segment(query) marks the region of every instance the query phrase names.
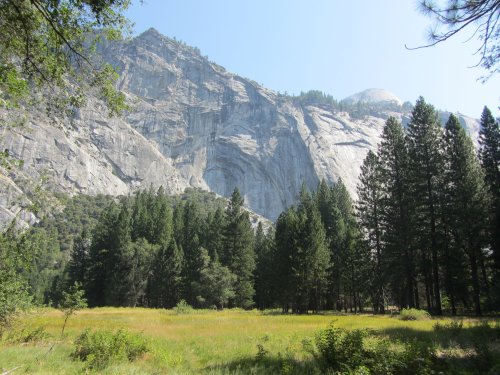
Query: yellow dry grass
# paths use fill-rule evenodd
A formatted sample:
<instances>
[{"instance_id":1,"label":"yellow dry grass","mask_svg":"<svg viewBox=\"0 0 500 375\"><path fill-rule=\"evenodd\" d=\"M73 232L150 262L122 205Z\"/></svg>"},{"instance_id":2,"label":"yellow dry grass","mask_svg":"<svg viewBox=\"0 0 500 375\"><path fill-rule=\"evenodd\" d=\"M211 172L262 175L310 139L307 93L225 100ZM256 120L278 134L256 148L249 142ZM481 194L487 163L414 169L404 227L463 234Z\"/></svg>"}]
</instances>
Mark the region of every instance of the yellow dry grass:
<instances>
[{"instance_id":1,"label":"yellow dry grass","mask_svg":"<svg viewBox=\"0 0 500 375\"><path fill-rule=\"evenodd\" d=\"M104 373L126 374L161 373L251 373L252 371L231 372L231 364L253 360L257 353L257 345L261 344L271 357L282 358L291 353L296 361L306 361L310 355L302 349L303 339L313 339L317 331L326 328L332 321L336 326L351 329L359 328L376 330L383 335L387 332L402 332L407 335L413 332L417 335L432 331L435 320L406 322L390 316L356 315L283 315L272 312L229 310L222 311L196 310L187 314L178 314L170 310L135 308L97 308L80 311L69 319L64 338L60 339L60 333L64 318L60 310L44 309L21 318L18 323L18 330L22 327L27 330L42 326L52 337L46 342L22 345L10 343L4 339L0 346L0 368L7 369L22 365L21 373L51 374L56 373L77 373L82 371L83 365L70 359L73 341L85 328L115 331L121 328L145 336L150 344L151 352L142 359L133 363L117 364L106 369ZM54 349L48 353L48 349L55 342Z\"/></svg>"}]
</instances>

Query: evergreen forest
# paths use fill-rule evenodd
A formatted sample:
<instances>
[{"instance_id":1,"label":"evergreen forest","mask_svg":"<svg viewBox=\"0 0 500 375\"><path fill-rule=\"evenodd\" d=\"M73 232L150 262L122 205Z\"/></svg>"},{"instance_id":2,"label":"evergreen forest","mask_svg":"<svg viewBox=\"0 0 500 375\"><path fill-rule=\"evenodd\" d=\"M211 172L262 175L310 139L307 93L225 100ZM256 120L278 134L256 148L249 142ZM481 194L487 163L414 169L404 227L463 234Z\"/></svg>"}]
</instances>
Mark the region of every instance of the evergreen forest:
<instances>
[{"instance_id":1,"label":"evergreen forest","mask_svg":"<svg viewBox=\"0 0 500 375\"><path fill-rule=\"evenodd\" d=\"M498 311L500 304L500 129L489 109L483 108L478 148L453 114L443 127L434 107L419 97L406 128L394 117L387 119L377 151L368 153L362 167L358 188L358 201L353 201L341 179L331 186L322 180L314 193L303 187L296 205L282 212L274 225L252 219L237 187L229 200L193 188L178 196L168 196L161 187L142 190L129 197L87 196L59 197L62 206L44 217L36 226L23 231L13 225L1 237L1 282L2 320L25 303L59 305L66 290L75 285L82 289L89 306L139 306L170 309L182 301L196 308L279 308L282 312L303 313L336 310L348 312L372 311L378 313L404 308L426 309L433 314L481 314Z\"/></svg>"}]
</instances>

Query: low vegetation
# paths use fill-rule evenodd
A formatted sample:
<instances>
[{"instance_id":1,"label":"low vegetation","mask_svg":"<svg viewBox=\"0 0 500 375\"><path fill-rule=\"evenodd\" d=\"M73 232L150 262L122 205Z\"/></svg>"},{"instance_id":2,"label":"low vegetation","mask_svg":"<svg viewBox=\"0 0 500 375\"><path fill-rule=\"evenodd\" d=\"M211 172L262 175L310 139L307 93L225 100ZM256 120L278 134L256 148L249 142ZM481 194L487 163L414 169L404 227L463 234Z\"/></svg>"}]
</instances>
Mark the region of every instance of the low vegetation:
<instances>
[{"instance_id":1,"label":"low vegetation","mask_svg":"<svg viewBox=\"0 0 500 375\"><path fill-rule=\"evenodd\" d=\"M410 321L411 320L427 320L431 318L430 314L427 311L418 309L411 308L409 309L402 309L400 313L399 318L402 320Z\"/></svg>"},{"instance_id":2,"label":"low vegetation","mask_svg":"<svg viewBox=\"0 0 500 375\"><path fill-rule=\"evenodd\" d=\"M107 367L112 362L127 361L133 361L143 355L148 351L148 347L145 341L141 336L132 334L121 329L114 333L107 331L91 331L86 328L77 338L74 344L75 348L71 355L72 358L84 362L87 369L96 370L101 370Z\"/></svg>"},{"instance_id":3,"label":"low vegetation","mask_svg":"<svg viewBox=\"0 0 500 375\"><path fill-rule=\"evenodd\" d=\"M237 309L215 310L175 309L171 310L134 308L96 308L80 310L68 321L64 337L59 337L65 314L58 310L47 309L19 318L9 335L5 334L0 343L0 368L7 370L21 366L15 373L48 374L102 373L107 374L154 374L163 373L186 374L381 374L428 374L435 373L486 374L500 364L500 325L498 320L456 319L433 319L405 321L390 315L359 315L335 314L301 315L283 314L277 310L247 311Z\"/></svg>"}]
</instances>

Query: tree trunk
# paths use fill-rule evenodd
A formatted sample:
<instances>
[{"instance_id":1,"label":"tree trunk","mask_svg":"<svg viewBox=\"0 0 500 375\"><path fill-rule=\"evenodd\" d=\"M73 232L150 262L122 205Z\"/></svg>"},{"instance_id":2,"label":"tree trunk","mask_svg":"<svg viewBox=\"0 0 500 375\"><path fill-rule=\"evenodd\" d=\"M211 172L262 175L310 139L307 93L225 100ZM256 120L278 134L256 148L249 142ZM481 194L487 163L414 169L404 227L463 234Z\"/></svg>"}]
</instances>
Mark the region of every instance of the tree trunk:
<instances>
[{"instance_id":1,"label":"tree trunk","mask_svg":"<svg viewBox=\"0 0 500 375\"><path fill-rule=\"evenodd\" d=\"M482 315L480 303L480 294L478 274L477 266L477 262L476 255L474 250L470 250L469 255L470 260L471 272L473 288L473 299L476 313L477 317Z\"/></svg>"},{"instance_id":2,"label":"tree trunk","mask_svg":"<svg viewBox=\"0 0 500 375\"><path fill-rule=\"evenodd\" d=\"M492 309L492 303L490 294L489 283L486 270L483 254L479 254L479 259L484 286L484 291L486 295L486 309L489 311L493 310Z\"/></svg>"}]
</instances>

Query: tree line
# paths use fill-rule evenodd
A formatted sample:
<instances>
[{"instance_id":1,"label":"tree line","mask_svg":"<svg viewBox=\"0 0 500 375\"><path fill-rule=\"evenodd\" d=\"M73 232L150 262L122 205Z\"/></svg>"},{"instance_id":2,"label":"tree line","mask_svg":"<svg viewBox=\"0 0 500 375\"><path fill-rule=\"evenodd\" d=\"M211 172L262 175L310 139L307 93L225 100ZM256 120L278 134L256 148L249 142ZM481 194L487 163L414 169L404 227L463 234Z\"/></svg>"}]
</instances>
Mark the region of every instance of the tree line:
<instances>
[{"instance_id":1,"label":"tree line","mask_svg":"<svg viewBox=\"0 0 500 375\"><path fill-rule=\"evenodd\" d=\"M478 316L485 310L498 309L499 287L500 159L500 135L499 126L486 106L482 112L478 154L472 141L453 113L449 118L443 130L434 107L419 98L412 112L409 124L405 129L394 117L387 120L377 153L369 152L363 164L358 189L357 210L364 237L370 249L375 277L372 284L372 301L376 311L384 312L384 299L388 296L401 307L425 308L439 316L446 307L453 315L460 309L467 311L472 308Z\"/></svg>"},{"instance_id":2,"label":"tree line","mask_svg":"<svg viewBox=\"0 0 500 375\"><path fill-rule=\"evenodd\" d=\"M342 181L330 187L323 181L312 195L303 186L297 207L292 206L280 215L275 230L271 225L266 231L261 222L253 229L248 212L243 209L243 199L237 188L228 201L194 190L181 198L167 196L161 188L138 191L134 196L114 200L110 197L75 197L56 218L46 220L30 231L29 240L35 247L31 269L23 272L37 303L58 305L64 290L77 283L82 287L90 306L139 306L171 308L182 300L198 308L251 307L265 308L282 307L283 311L301 313L329 308L363 309L367 298L360 295L369 263L368 248L362 242L351 199ZM350 270L345 275L341 274L348 265Z\"/></svg>"},{"instance_id":3,"label":"tree line","mask_svg":"<svg viewBox=\"0 0 500 375\"><path fill-rule=\"evenodd\" d=\"M331 187L323 180L312 194L303 186L296 205L285 210L272 227L252 226L249 214L243 207L243 198L236 188L228 201L194 189L181 196L167 196L162 188L142 190L130 197L75 197L65 201L66 208L19 236L11 228L1 236L2 264L0 271L5 278L0 295L7 307L12 290L26 302L28 293L36 303L58 305L64 291L76 283L83 289L90 306L139 306L171 308L182 300L198 308L281 308L283 312L303 313L331 309L358 312L367 309L382 313L390 306L424 308L436 314L498 310L499 298L500 136L499 125L486 107L481 118L479 153L455 116L451 115L444 128L440 125L436 110L420 97L414 108L407 128L394 118L387 119L377 152L369 152L361 169L357 201L353 202L341 179Z\"/></svg>"},{"instance_id":4,"label":"tree line","mask_svg":"<svg viewBox=\"0 0 500 375\"><path fill-rule=\"evenodd\" d=\"M194 199L171 199L161 187L157 190L150 189L137 192L133 197L125 197L117 201L111 200L92 228L83 230L74 240L69 260L57 279L53 282L47 295L55 303L63 290L76 282L85 290L85 295L90 306L142 306L171 308L183 299L193 306L206 308L211 307L222 308L228 306L247 308L252 306L254 293L252 276L255 266L253 247L254 235L248 212L242 208L243 200L237 189L225 208L217 201L211 203L208 209Z\"/></svg>"}]
</instances>

